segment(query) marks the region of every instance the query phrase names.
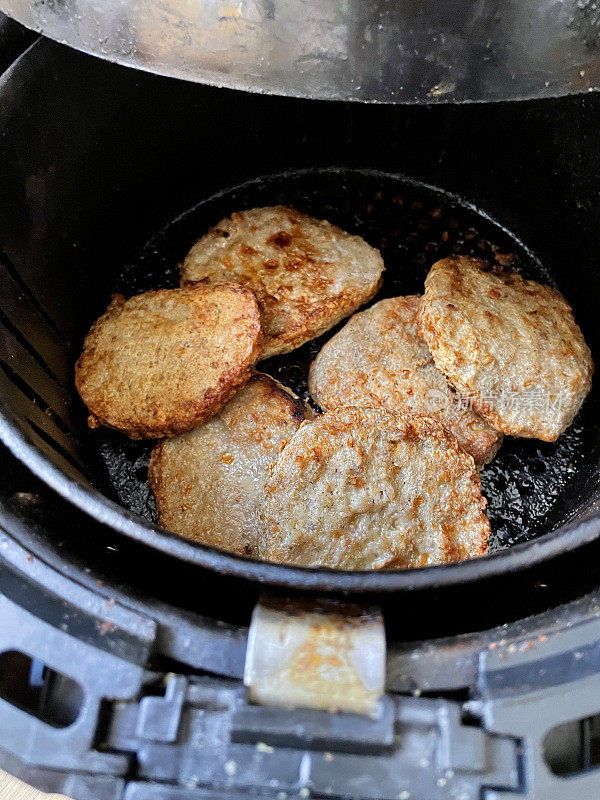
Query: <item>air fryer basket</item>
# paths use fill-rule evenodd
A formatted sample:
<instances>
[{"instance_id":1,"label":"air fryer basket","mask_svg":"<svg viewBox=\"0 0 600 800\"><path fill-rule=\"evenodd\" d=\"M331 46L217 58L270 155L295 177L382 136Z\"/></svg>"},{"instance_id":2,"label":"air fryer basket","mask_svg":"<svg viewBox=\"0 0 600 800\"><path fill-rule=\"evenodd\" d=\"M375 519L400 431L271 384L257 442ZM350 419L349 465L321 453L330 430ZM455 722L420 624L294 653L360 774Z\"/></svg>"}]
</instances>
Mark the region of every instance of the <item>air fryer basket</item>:
<instances>
[{"instance_id":1,"label":"air fryer basket","mask_svg":"<svg viewBox=\"0 0 600 800\"><path fill-rule=\"evenodd\" d=\"M417 292L429 265L444 252L514 253L518 268L556 284L569 299L594 353L598 347L597 302L600 297L600 238L597 129L600 97L591 95L527 103L435 108L360 106L257 96L177 82L105 64L46 42L38 42L4 78L0 91L0 267L4 274L0 308L0 436L16 455L59 493L109 527L188 562L262 582L329 591L384 591L456 584L520 569L598 537L598 416L595 390L569 433L555 445L511 441L483 479L495 528L494 555L474 562L402 572L354 574L262 564L191 543L157 528L144 482L148 445L130 444L116 434L86 431L84 411L73 388L73 365L86 330L116 290L131 292L174 282L176 263L195 236L239 206L285 201L349 227L382 248L388 266L385 293ZM300 391L315 344L264 367Z\"/></svg>"}]
</instances>

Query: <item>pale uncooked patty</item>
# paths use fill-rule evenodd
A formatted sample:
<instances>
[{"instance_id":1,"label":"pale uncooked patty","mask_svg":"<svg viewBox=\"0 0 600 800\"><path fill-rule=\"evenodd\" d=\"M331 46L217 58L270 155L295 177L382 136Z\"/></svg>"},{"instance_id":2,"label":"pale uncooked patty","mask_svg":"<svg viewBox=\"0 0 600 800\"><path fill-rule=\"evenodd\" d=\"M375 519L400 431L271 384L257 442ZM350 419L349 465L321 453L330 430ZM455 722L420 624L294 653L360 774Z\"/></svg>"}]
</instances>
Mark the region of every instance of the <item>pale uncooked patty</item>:
<instances>
[{"instance_id":1,"label":"pale uncooked patty","mask_svg":"<svg viewBox=\"0 0 600 800\"><path fill-rule=\"evenodd\" d=\"M338 333L324 346L311 366L309 377L309 386L312 397L325 410L347 406L384 407L395 413L420 413L432 416L454 435L465 451L472 455L479 466L491 460L499 448L502 436L484 420L456 393L436 367L426 345L417 332L417 314L421 298L415 295L382 300L366 310L354 315Z\"/></svg>"},{"instance_id":2,"label":"pale uncooked patty","mask_svg":"<svg viewBox=\"0 0 600 800\"><path fill-rule=\"evenodd\" d=\"M182 264L182 284L208 279L212 281L235 281L251 289L257 296L260 308L263 333L262 358L290 351L321 334L353 312L374 295L380 286L383 264L379 251L368 245L361 237L349 234L326 221L317 220L290 207L274 206L235 213L220 222L194 245Z\"/></svg>"},{"instance_id":3,"label":"pale uncooked patty","mask_svg":"<svg viewBox=\"0 0 600 800\"><path fill-rule=\"evenodd\" d=\"M328 412L301 427L280 454L266 486L266 503L259 542L260 556L267 560L312 567L321 566L347 570L415 567L456 561L486 554L490 529L480 488L480 479L472 458L460 448L455 438L430 418L393 415L383 410L347 408Z\"/></svg>"},{"instance_id":4,"label":"pale uncooked patty","mask_svg":"<svg viewBox=\"0 0 600 800\"><path fill-rule=\"evenodd\" d=\"M280 446L291 437L305 418L306 408L294 395L266 375L257 375L212 419L197 429L157 444L152 453L149 470L149 481L155 496L160 525L196 542L247 555L256 555L257 547L258 511L264 502L264 485L269 467L276 459Z\"/></svg>"},{"instance_id":5,"label":"pale uncooked patty","mask_svg":"<svg viewBox=\"0 0 600 800\"><path fill-rule=\"evenodd\" d=\"M126 300L122 295L115 296L106 313L94 323L84 342L84 350L75 367L76 386L91 414L90 427L101 424L117 429L136 439L172 436L190 429L211 417L249 379L251 366L257 359L260 334L260 315L255 296L250 291L236 284L222 284L188 289L149 291Z\"/></svg>"},{"instance_id":6,"label":"pale uncooked patty","mask_svg":"<svg viewBox=\"0 0 600 800\"><path fill-rule=\"evenodd\" d=\"M427 278L418 318L419 332L427 343L436 365L461 394L472 399L473 407L497 429L511 435L553 441L569 426L590 389L593 367L591 355L569 305L559 291L509 272L497 274L484 261L462 256L444 259L434 264Z\"/></svg>"}]
</instances>

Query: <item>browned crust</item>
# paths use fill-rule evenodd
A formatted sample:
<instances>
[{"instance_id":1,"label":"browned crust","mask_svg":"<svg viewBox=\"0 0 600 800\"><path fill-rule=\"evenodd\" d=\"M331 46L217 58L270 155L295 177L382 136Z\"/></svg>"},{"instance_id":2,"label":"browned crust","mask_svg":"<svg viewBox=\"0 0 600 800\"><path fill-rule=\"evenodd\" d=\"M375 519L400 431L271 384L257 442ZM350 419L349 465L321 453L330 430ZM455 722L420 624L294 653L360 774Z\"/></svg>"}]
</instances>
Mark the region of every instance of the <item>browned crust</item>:
<instances>
[{"instance_id":1,"label":"browned crust","mask_svg":"<svg viewBox=\"0 0 600 800\"><path fill-rule=\"evenodd\" d=\"M492 459L500 447L502 435L469 407L463 406L459 395L435 366L426 344L417 334L416 323L421 297L416 294L383 299L351 318L343 328L324 345L310 367L308 385L312 398L325 410L348 406L384 408L399 414L423 414L433 417L454 436L481 467ZM431 392L445 401L437 412L426 406Z\"/></svg>"},{"instance_id":2,"label":"browned crust","mask_svg":"<svg viewBox=\"0 0 600 800\"><path fill-rule=\"evenodd\" d=\"M326 301L318 308L309 313L305 319L289 326L287 330L277 335L265 336L263 340L263 348L259 358L263 359L287 353L320 336L332 328L375 296L382 286L383 280L381 277L377 283L369 293L347 289L341 292L335 297Z\"/></svg>"},{"instance_id":3,"label":"browned crust","mask_svg":"<svg viewBox=\"0 0 600 800\"><path fill-rule=\"evenodd\" d=\"M161 494L163 486L161 465L163 457L163 447L165 440L164 438L156 443L152 449L148 467L148 482L153 492L155 497Z\"/></svg>"},{"instance_id":4,"label":"browned crust","mask_svg":"<svg viewBox=\"0 0 600 800\"><path fill-rule=\"evenodd\" d=\"M311 413L310 407L297 396L292 390L270 375L259 371L254 371L252 378L254 382L259 383L265 388L270 396L277 396L286 403L291 418L301 422L305 420Z\"/></svg>"},{"instance_id":5,"label":"browned crust","mask_svg":"<svg viewBox=\"0 0 600 800\"><path fill-rule=\"evenodd\" d=\"M484 512L488 502L481 494L481 481L472 457L461 448L455 438L433 419L423 415L395 415L379 409L357 408L346 407L326 412L318 417L316 422L305 423L282 452L271 477L267 482L266 489L267 496L276 497L284 479L283 463L293 464L295 471L312 462L321 463L328 456L319 446L320 434L312 438L308 447L302 434L308 425L314 431L317 425L323 434L352 434L366 426L376 424L378 430L392 430L394 434L408 441L432 437L449 452L447 471L440 475L440 481L452 486L458 475L467 476L468 492L461 492L459 505L472 508L473 513L479 517L474 530L470 527L471 540L467 551L452 544L449 538L443 542L444 558L441 563L450 563L466 558L480 557L487 554L489 537L491 532L489 521ZM297 554L294 549L280 544L280 532L277 524L267 508L263 521L265 526L262 536L261 555L269 560L295 564ZM392 560L385 564L385 569L393 569L403 565Z\"/></svg>"},{"instance_id":6,"label":"browned crust","mask_svg":"<svg viewBox=\"0 0 600 800\"><path fill-rule=\"evenodd\" d=\"M267 391L269 395L276 396L279 401L284 401L289 409L290 418L300 423L311 416L311 411L309 406L301 401L295 393L268 374L256 371L252 373L251 380L261 384ZM163 485L162 479L161 464L165 442L164 438L156 443L152 450L148 470L148 482L155 496L160 493Z\"/></svg>"},{"instance_id":7,"label":"browned crust","mask_svg":"<svg viewBox=\"0 0 600 800\"><path fill-rule=\"evenodd\" d=\"M90 411L90 427L96 427L100 424L120 431L135 439L157 438L178 435L211 418L250 378L252 365L258 357L260 340L260 316L256 299L251 290L234 283L224 283L214 287L205 285L189 289L153 290L126 301L122 295L114 296L105 314L93 324L85 340L83 353L75 364L75 382L77 390ZM221 368L210 363L210 355L201 352L202 332L200 324L194 334L199 345L199 354L196 360L190 359L190 369L193 364L200 377L208 369L215 371L214 384L198 389L197 396L178 396L175 385L171 397L161 406L158 402L142 420L136 410L136 386L132 388L131 397L118 399L110 390L111 375L106 376L106 387L99 387L94 372L100 368L107 343L99 341L104 325L113 325L122 314L126 312L131 301L148 306L148 314L160 318L160 304L162 299L177 294L188 303L197 304L200 313L203 301L217 294L228 295L227 302L239 303L239 330L223 331L223 337L232 336L232 350L239 351L240 361ZM152 376L141 374L139 378L141 386L151 393ZM118 333L114 333L115 350L119 347ZM181 350L181 342L176 340L175 345ZM169 364L163 366L168 372Z\"/></svg>"},{"instance_id":8,"label":"browned crust","mask_svg":"<svg viewBox=\"0 0 600 800\"><path fill-rule=\"evenodd\" d=\"M262 316L263 338L261 359L288 352L325 332L374 296L382 285L381 274L368 291L364 284L356 287L348 286L329 296L326 288L328 267L334 262L322 261L322 253L305 233L304 227L313 226L348 242L360 239L325 221L316 220L289 206L274 207L234 213L207 232L194 246L182 264L181 286L193 285L197 279L220 280L230 272L232 280L238 280L256 293ZM248 224L248 236L252 236L256 230L248 221L248 216L256 212L281 214L282 224L291 225L290 231L280 230L255 246L241 245L235 256L228 252L215 254L213 259L202 268L195 260L195 253L203 248L209 249L216 243L238 233L238 228ZM298 286L305 286L304 298L288 297L289 286L295 281ZM383 271L383 262L379 253L361 240L361 248L368 248L371 258L377 257ZM270 259L268 253L276 253L279 261ZM342 265L338 263L334 269L339 274Z\"/></svg>"},{"instance_id":9,"label":"browned crust","mask_svg":"<svg viewBox=\"0 0 600 800\"><path fill-rule=\"evenodd\" d=\"M519 274L476 258L464 256L452 256L434 263L426 280L424 296L418 316L418 332L425 340L438 368L463 396L468 397L474 409L496 429L510 435L553 442L570 424L590 389L594 367L589 349L573 316L571 307L559 291L549 286L525 279ZM523 291L524 302L544 304L547 315L554 314L554 328L561 322L563 331L561 363L568 363L572 370L577 362L577 375L572 377L570 392L562 417L546 419L523 413L519 419L502 412L489 399L490 392L484 392L484 380L491 384L494 391L516 391L521 388L519 381L531 372L536 374L535 386L549 395L558 387L562 364L556 364L551 372L547 366L550 342L539 338L534 344L539 352L537 364L528 364L525 375L507 374L514 365L510 360L500 363L495 380L483 374L488 369L481 353L488 339L501 339L507 329L506 320L493 305L496 299L501 300L503 285L509 290ZM465 274L469 270L479 271L486 280L495 283L488 291L490 309L483 307L490 321L488 329L483 332L474 324L468 341L454 340L454 317L461 315L470 322L466 304L472 301ZM494 357L487 357L495 367ZM538 314L535 308L529 314ZM506 375L499 372L506 369Z\"/></svg>"},{"instance_id":10,"label":"browned crust","mask_svg":"<svg viewBox=\"0 0 600 800\"><path fill-rule=\"evenodd\" d=\"M216 419L184 436L169 440L162 439L152 449L147 479L154 494L160 525L192 541L247 556L256 555L257 520L253 519L261 502L255 495L256 487L267 478L268 461L275 461L278 452L306 417L307 407L292 391L264 373L255 373L244 389L216 415Z\"/></svg>"}]
</instances>

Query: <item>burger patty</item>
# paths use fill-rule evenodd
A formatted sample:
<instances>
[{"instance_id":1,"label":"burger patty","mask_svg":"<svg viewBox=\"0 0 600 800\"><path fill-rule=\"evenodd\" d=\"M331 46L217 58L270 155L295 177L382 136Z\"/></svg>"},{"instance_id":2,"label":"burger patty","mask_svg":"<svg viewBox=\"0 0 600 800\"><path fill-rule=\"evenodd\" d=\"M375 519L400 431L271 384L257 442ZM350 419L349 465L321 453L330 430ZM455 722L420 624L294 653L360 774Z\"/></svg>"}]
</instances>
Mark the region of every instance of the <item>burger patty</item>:
<instances>
[{"instance_id":1,"label":"burger patty","mask_svg":"<svg viewBox=\"0 0 600 800\"><path fill-rule=\"evenodd\" d=\"M252 365L257 359L260 334L260 318L256 299L250 291L236 284L222 284L195 288L149 291L126 300L122 295L115 296L106 313L95 322L85 339L83 352L75 366L76 387L90 412L90 427L104 425L122 431L134 439L172 436L191 429L215 414L250 377Z\"/></svg>"},{"instance_id":2,"label":"burger patty","mask_svg":"<svg viewBox=\"0 0 600 800\"><path fill-rule=\"evenodd\" d=\"M455 438L429 417L398 416L381 409L346 408L330 411L303 425L281 452L266 486L266 502L261 518L259 553L262 559L310 567L321 566L348 570L419 567L485 555L491 526L484 512L486 501L481 497L480 480L472 458L460 448Z\"/></svg>"},{"instance_id":3,"label":"burger patty","mask_svg":"<svg viewBox=\"0 0 600 800\"><path fill-rule=\"evenodd\" d=\"M437 367L461 394L471 399L474 407L493 427L509 435L553 441L569 426L590 390L593 367L591 355L567 301L557 290L473 258L458 256L437 261L428 273L418 318L419 333L425 339Z\"/></svg>"},{"instance_id":4,"label":"burger patty","mask_svg":"<svg viewBox=\"0 0 600 800\"><path fill-rule=\"evenodd\" d=\"M258 512L264 501L264 486L269 466L275 461L280 448L295 432L305 418L307 409L294 395L270 377L261 374L256 376L212 419L194 430L171 439L163 440L155 446L150 460L149 481L155 497L159 521L163 527L192 540L244 555L257 555Z\"/></svg>"},{"instance_id":5,"label":"burger patty","mask_svg":"<svg viewBox=\"0 0 600 800\"><path fill-rule=\"evenodd\" d=\"M290 207L274 206L235 213L220 222L196 243L185 258L181 270L182 286L204 280L237 282L253 291L259 302L263 335L261 358L288 352L323 333L370 299L380 288L383 264L380 253L358 236L351 235L326 221L317 220Z\"/></svg>"},{"instance_id":6,"label":"burger patty","mask_svg":"<svg viewBox=\"0 0 600 800\"><path fill-rule=\"evenodd\" d=\"M366 310L354 315L338 333L324 346L311 366L309 377L309 389L314 400L325 410L347 406L384 407L395 413L418 413L430 415L455 436L463 449L473 457L478 465L488 464L499 448L503 436L493 428L463 400L436 367L425 343L417 334L417 316L421 297L414 295L382 300Z\"/></svg>"}]
</instances>

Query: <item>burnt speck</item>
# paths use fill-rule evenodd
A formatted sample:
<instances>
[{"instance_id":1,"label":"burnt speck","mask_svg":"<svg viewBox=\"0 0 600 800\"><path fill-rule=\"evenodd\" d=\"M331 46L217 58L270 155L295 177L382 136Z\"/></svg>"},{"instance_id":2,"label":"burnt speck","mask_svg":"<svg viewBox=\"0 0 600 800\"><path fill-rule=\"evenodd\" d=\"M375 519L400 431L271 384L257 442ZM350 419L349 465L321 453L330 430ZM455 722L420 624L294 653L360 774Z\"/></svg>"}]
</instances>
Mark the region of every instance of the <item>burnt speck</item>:
<instances>
[{"instance_id":1,"label":"burnt speck","mask_svg":"<svg viewBox=\"0 0 600 800\"><path fill-rule=\"evenodd\" d=\"M29 506L29 508L39 506L42 502L40 495L31 492L23 491L19 491L14 494L12 500L18 505L24 508Z\"/></svg>"},{"instance_id":2,"label":"burnt speck","mask_svg":"<svg viewBox=\"0 0 600 800\"><path fill-rule=\"evenodd\" d=\"M267 243L279 249L283 249L289 246L292 240L292 236L288 232L280 231L267 239Z\"/></svg>"},{"instance_id":3,"label":"burnt speck","mask_svg":"<svg viewBox=\"0 0 600 800\"><path fill-rule=\"evenodd\" d=\"M101 621L103 622L97 621L96 624L96 629L101 636L104 636L116 629L116 625L108 620Z\"/></svg>"}]
</instances>

